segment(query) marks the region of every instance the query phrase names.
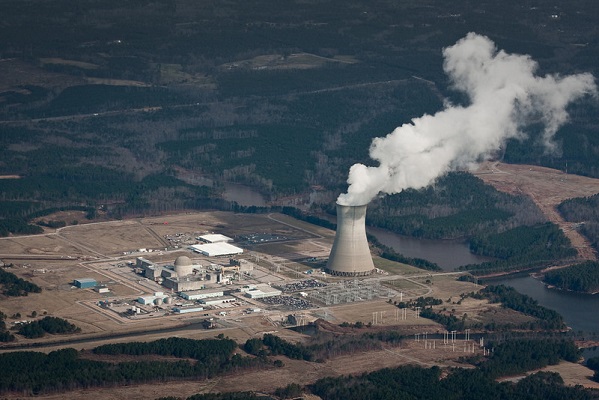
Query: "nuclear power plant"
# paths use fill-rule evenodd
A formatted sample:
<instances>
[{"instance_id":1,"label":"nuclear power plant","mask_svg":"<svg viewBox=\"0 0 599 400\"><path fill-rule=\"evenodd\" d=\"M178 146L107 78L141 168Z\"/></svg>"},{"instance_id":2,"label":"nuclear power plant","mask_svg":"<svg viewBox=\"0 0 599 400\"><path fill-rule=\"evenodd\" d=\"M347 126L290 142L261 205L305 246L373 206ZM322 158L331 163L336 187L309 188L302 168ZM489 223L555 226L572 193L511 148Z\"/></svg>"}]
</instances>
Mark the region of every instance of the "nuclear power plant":
<instances>
[{"instance_id":1,"label":"nuclear power plant","mask_svg":"<svg viewBox=\"0 0 599 400\"><path fill-rule=\"evenodd\" d=\"M337 227L336 234L326 267L328 274L340 276L348 276L352 277L369 275L375 270L367 240L365 225L366 209L367 205L355 206L348 206L337 204Z\"/></svg>"}]
</instances>

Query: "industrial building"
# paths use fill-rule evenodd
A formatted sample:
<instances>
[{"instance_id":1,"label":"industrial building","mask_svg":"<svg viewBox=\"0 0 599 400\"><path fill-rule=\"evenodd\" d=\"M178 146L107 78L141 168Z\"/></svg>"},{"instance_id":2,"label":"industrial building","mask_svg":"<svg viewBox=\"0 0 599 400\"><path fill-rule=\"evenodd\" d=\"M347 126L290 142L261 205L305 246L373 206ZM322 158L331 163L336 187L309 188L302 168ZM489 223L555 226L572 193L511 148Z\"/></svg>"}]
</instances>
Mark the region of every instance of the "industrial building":
<instances>
[{"instance_id":1,"label":"industrial building","mask_svg":"<svg viewBox=\"0 0 599 400\"><path fill-rule=\"evenodd\" d=\"M183 298L187 300L198 300L215 297L221 297L225 295L222 289L215 289L211 290L206 288L205 290L201 290L181 292L180 295Z\"/></svg>"},{"instance_id":2,"label":"industrial building","mask_svg":"<svg viewBox=\"0 0 599 400\"><path fill-rule=\"evenodd\" d=\"M222 296L218 297L214 297L206 298L199 300L200 303L206 306L213 306L222 304L227 303L232 303L236 301L236 298L235 298L231 296Z\"/></svg>"},{"instance_id":3,"label":"industrial building","mask_svg":"<svg viewBox=\"0 0 599 400\"><path fill-rule=\"evenodd\" d=\"M174 307L173 310L176 313L183 314L188 313L199 312L204 310L204 308L195 306L187 307L182 306L180 307Z\"/></svg>"},{"instance_id":4,"label":"industrial building","mask_svg":"<svg viewBox=\"0 0 599 400\"><path fill-rule=\"evenodd\" d=\"M256 285L243 290L241 291L245 292L245 296L254 299L258 299L276 296L282 295L281 291L268 285L264 284L259 284L261 285Z\"/></svg>"},{"instance_id":5,"label":"industrial building","mask_svg":"<svg viewBox=\"0 0 599 400\"><path fill-rule=\"evenodd\" d=\"M358 206L346 206L337 204L337 228L334 241L326 268L327 272L332 275L356 277L370 275L375 270L366 235L365 223L366 211L366 205Z\"/></svg>"},{"instance_id":6,"label":"industrial building","mask_svg":"<svg viewBox=\"0 0 599 400\"><path fill-rule=\"evenodd\" d=\"M94 288L97 284L96 280L91 278L82 278L78 279L74 279L74 286L81 289L90 288Z\"/></svg>"},{"instance_id":7,"label":"industrial building","mask_svg":"<svg viewBox=\"0 0 599 400\"><path fill-rule=\"evenodd\" d=\"M241 254L243 253L243 249L228 243L224 242L218 242L216 243L211 243L194 245L190 246L190 249L196 252L210 257L227 256Z\"/></svg>"},{"instance_id":8,"label":"industrial building","mask_svg":"<svg viewBox=\"0 0 599 400\"><path fill-rule=\"evenodd\" d=\"M205 234L207 235L202 235L196 238L196 239L201 241L205 243L221 243L225 242L226 243L232 242L235 240L234 239L221 234Z\"/></svg>"}]
</instances>

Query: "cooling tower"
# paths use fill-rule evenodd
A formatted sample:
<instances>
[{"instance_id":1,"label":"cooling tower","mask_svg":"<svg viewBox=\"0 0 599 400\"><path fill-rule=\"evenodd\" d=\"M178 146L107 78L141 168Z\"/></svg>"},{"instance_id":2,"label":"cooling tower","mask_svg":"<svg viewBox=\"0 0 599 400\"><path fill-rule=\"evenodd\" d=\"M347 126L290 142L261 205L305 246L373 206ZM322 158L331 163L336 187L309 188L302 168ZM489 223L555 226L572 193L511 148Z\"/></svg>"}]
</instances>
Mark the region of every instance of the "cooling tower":
<instances>
[{"instance_id":1,"label":"cooling tower","mask_svg":"<svg viewBox=\"0 0 599 400\"><path fill-rule=\"evenodd\" d=\"M337 204L337 226L336 235L326 268L329 273L333 275L344 276L363 276L371 274L374 270L374 266L367 241L365 225L366 205L358 206L345 206Z\"/></svg>"}]
</instances>

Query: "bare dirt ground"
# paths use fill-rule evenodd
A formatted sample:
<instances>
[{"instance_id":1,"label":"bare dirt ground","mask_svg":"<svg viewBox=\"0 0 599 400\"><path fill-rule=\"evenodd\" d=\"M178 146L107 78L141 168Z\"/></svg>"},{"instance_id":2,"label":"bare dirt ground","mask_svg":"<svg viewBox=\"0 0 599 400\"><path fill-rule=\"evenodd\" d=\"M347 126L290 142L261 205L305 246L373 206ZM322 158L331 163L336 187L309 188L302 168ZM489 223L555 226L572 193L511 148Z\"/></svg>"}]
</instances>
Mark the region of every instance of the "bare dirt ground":
<instances>
[{"instance_id":1,"label":"bare dirt ground","mask_svg":"<svg viewBox=\"0 0 599 400\"><path fill-rule=\"evenodd\" d=\"M497 162L490 162L482 165L474 174L480 178L486 183L493 185L498 190L512 194L529 196L541 210L550 221L559 225L572 244L577 250L580 258L586 260L597 260L597 254L591 246L589 241L576 230L576 224L565 221L557 210L557 206L565 200L573 198L590 196L599 193L599 179L595 179L576 175L570 175L558 170L538 166L506 164Z\"/></svg>"},{"instance_id":2,"label":"bare dirt ground","mask_svg":"<svg viewBox=\"0 0 599 400\"><path fill-rule=\"evenodd\" d=\"M541 371L558 373L563 378L565 385L572 386L580 385L586 388L593 389L599 389L599 383L592 380L593 371L582 364L562 361L559 364L551 365L539 370L530 371L523 375L503 378L498 381L508 381L515 382L527 376Z\"/></svg>"}]
</instances>

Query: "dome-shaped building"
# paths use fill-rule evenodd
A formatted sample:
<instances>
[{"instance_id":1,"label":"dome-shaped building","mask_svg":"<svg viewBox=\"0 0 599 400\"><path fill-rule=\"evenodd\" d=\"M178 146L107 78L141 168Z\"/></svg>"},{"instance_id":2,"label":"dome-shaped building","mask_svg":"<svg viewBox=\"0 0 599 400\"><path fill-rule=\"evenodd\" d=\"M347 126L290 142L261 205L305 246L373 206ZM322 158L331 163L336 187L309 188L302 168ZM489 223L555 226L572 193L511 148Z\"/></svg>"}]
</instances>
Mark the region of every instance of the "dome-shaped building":
<instances>
[{"instance_id":1,"label":"dome-shaped building","mask_svg":"<svg viewBox=\"0 0 599 400\"><path fill-rule=\"evenodd\" d=\"M175 271L178 277L180 277L192 274L193 270L193 265L192 261L189 257L185 256L178 256L174 263Z\"/></svg>"}]
</instances>

